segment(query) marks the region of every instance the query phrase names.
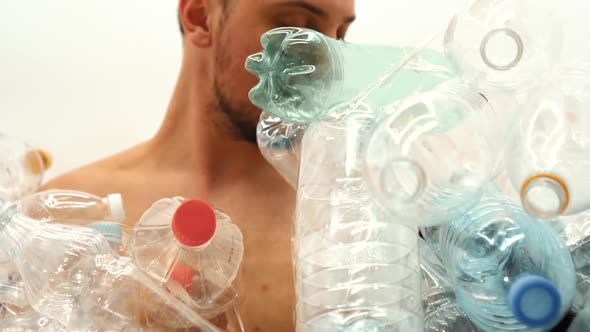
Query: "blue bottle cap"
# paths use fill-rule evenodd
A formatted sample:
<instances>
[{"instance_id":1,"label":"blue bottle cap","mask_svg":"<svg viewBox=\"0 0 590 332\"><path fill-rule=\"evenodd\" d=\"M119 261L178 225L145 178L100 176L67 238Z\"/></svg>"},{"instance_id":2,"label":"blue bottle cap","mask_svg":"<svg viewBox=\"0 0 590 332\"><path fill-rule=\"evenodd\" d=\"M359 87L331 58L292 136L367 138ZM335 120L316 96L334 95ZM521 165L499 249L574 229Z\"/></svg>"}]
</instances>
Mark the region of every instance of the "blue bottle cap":
<instances>
[{"instance_id":1,"label":"blue bottle cap","mask_svg":"<svg viewBox=\"0 0 590 332\"><path fill-rule=\"evenodd\" d=\"M508 303L510 308L516 319L526 326L533 328L543 327L555 322L558 318L561 306L561 296L556 286L550 281L540 276L531 274L522 274L516 277L516 281L511 285L508 294Z\"/></svg>"},{"instance_id":2,"label":"blue bottle cap","mask_svg":"<svg viewBox=\"0 0 590 332\"><path fill-rule=\"evenodd\" d=\"M88 227L94 229L103 235L107 241L114 243L121 244L122 242L122 228L120 223L112 222L98 222L88 225Z\"/></svg>"}]
</instances>

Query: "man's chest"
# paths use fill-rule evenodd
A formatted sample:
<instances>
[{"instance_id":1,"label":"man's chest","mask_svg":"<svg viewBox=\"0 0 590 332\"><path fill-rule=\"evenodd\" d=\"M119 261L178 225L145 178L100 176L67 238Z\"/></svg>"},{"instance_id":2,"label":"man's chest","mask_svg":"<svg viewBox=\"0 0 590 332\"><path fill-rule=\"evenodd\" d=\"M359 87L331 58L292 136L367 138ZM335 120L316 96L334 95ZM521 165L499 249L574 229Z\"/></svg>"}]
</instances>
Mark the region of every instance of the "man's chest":
<instances>
[{"instance_id":1,"label":"man's chest","mask_svg":"<svg viewBox=\"0 0 590 332\"><path fill-rule=\"evenodd\" d=\"M278 209L276 205L272 208L262 205L255 209L250 208L242 209L238 208L233 210L232 217L241 229L244 236L244 258L242 267L241 286L241 312L247 331L289 331L293 329L294 291L293 274L291 254L291 236L292 202Z\"/></svg>"},{"instance_id":2,"label":"man's chest","mask_svg":"<svg viewBox=\"0 0 590 332\"><path fill-rule=\"evenodd\" d=\"M254 194L249 195L228 193L221 199L215 199L215 196L201 195L187 191L172 194L163 191L159 194L149 193L130 193L126 195L127 226L131 230L142 215L154 202L163 197L182 196L207 200L214 206L229 214L233 222L242 230L244 241L244 253L240 283L240 311L246 331L293 331L294 289L291 254L291 224L293 203L288 196L284 201L278 196L270 201L264 197L258 197Z\"/></svg>"}]
</instances>

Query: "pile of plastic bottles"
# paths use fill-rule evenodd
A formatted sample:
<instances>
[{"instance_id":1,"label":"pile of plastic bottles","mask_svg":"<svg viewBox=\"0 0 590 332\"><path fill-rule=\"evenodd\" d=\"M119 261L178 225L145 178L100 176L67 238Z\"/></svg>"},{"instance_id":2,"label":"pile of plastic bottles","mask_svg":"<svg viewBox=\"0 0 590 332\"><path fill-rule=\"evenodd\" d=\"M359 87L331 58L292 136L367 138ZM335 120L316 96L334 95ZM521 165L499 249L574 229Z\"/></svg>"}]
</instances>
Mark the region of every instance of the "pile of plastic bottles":
<instances>
[{"instance_id":1,"label":"pile of plastic bottles","mask_svg":"<svg viewBox=\"0 0 590 332\"><path fill-rule=\"evenodd\" d=\"M0 135L0 187L3 195L0 199L0 331L171 331L243 331L237 306L239 278L243 253L242 233L226 214L201 201L178 197L162 199L149 208L134 227L127 227L121 194L110 194L104 197L74 190L51 190L34 192L41 183L45 167L39 166L39 152L17 139Z\"/></svg>"},{"instance_id":2,"label":"pile of plastic bottles","mask_svg":"<svg viewBox=\"0 0 590 332\"><path fill-rule=\"evenodd\" d=\"M332 39L310 29L280 28L269 31L261 39L263 51L247 57L246 68L261 79L248 95L253 103L264 110L258 128L258 144L263 155L298 192L293 229L297 331L549 331L571 312L583 311L589 299L590 261L587 257L590 199L587 171L590 167L590 63L563 63L559 55L562 38L555 2L479 0L469 2L464 11L452 18L441 45L445 52L436 51L437 38L418 48L356 46Z\"/></svg>"}]
</instances>

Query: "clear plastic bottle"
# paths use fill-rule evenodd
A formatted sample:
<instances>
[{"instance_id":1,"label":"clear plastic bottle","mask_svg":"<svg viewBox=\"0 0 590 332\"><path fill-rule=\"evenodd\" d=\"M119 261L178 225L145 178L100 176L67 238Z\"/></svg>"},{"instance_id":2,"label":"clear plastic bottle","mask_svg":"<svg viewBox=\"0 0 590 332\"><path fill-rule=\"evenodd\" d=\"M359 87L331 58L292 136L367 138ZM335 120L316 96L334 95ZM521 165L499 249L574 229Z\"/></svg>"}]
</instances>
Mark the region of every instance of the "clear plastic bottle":
<instances>
[{"instance_id":1,"label":"clear plastic bottle","mask_svg":"<svg viewBox=\"0 0 590 332\"><path fill-rule=\"evenodd\" d=\"M539 81L539 76L547 72L559 62L563 36L559 15L559 6L563 4L558 1L513 0L509 1L499 0L470 0L464 10L451 21L445 36L445 49L450 58L465 80L476 85L484 92L501 89L517 89L528 88Z\"/></svg>"},{"instance_id":2,"label":"clear plastic bottle","mask_svg":"<svg viewBox=\"0 0 590 332\"><path fill-rule=\"evenodd\" d=\"M365 156L365 172L368 185L375 199L397 222L425 226L447 223L461 216L480 199L483 190L500 172L505 136L493 109L484 97L459 80L451 80L442 83L433 90L412 96L390 106L385 111L370 138Z\"/></svg>"},{"instance_id":3,"label":"clear plastic bottle","mask_svg":"<svg viewBox=\"0 0 590 332\"><path fill-rule=\"evenodd\" d=\"M476 332L480 331L476 326L469 321L457 303L455 293L445 272L442 263L429 246L424 240L420 239L419 242L420 264L422 275L422 296L424 312L424 332Z\"/></svg>"},{"instance_id":4,"label":"clear plastic bottle","mask_svg":"<svg viewBox=\"0 0 590 332\"><path fill-rule=\"evenodd\" d=\"M105 197L101 197L85 192L70 190L55 189L35 193L24 197L17 203L19 212L29 217L43 222L47 221L58 220L63 224L67 224L86 225L92 222L109 221L120 223L125 222L125 212L121 195L117 193L110 194Z\"/></svg>"},{"instance_id":5,"label":"clear plastic bottle","mask_svg":"<svg viewBox=\"0 0 590 332\"><path fill-rule=\"evenodd\" d=\"M45 317L59 321L70 331L100 330L142 326L146 313L171 313L167 318L174 322L178 317L206 331L217 331L214 327L181 302L172 297L145 274L133 266L129 258L118 258L112 251L107 241L95 230L79 226L69 226L47 223L41 223L20 214L14 205L0 201L0 246L7 252L15 263L24 281L25 294L33 309Z\"/></svg>"},{"instance_id":6,"label":"clear plastic bottle","mask_svg":"<svg viewBox=\"0 0 590 332\"><path fill-rule=\"evenodd\" d=\"M426 72L443 80L451 78L450 64L443 54L430 50L425 50L409 63L404 63L413 48L355 45L332 39L314 30L299 28L278 28L265 33L261 38L263 51L249 56L245 65L247 70L259 77L260 81L249 93L250 100L258 107L286 121L298 123L310 123L318 116L341 102L346 102L358 95L379 79L387 70L403 64L407 70L401 73L403 83L386 91L382 90L380 96L392 100L407 95L427 81L420 81L418 72Z\"/></svg>"},{"instance_id":7,"label":"clear plastic bottle","mask_svg":"<svg viewBox=\"0 0 590 332\"><path fill-rule=\"evenodd\" d=\"M262 111L257 128L257 144L262 154L265 158L293 188L297 188L297 180L299 172L301 148L301 143L305 130L305 125L285 122L279 118L268 113Z\"/></svg>"},{"instance_id":8,"label":"clear plastic bottle","mask_svg":"<svg viewBox=\"0 0 590 332\"><path fill-rule=\"evenodd\" d=\"M520 195L522 205L530 215L541 218L552 218L557 216L574 214L590 208L590 176L587 171L590 167L590 115L587 110L590 103L590 62L577 64L562 70L556 78L531 95L518 116L512 134L507 167L511 182Z\"/></svg>"},{"instance_id":9,"label":"clear plastic bottle","mask_svg":"<svg viewBox=\"0 0 590 332\"><path fill-rule=\"evenodd\" d=\"M206 203L198 200L187 200L181 197L161 199L155 203L144 213L136 227L130 243L130 252L137 265L206 318L214 317L237 304L239 277L243 256L243 237L238 227L232 223L230 217L221 211L214 209Z\"/></svg>"},{"instance_id":10,"label":"clear plastic bottle","mask_svg":"<svg viewBox=\"0 0 590 332\"><path fill-rule=\"evenodd\" d=\"M47 153L41 150L34 148L28 144L16 138L0 134L0 199L8 201L15 201L23 196L36 190L42 183L45 170L51 166L51 159Z\"/></svg>"},{"instance_id":11,"label":"clear plastic bottle","mask_svg":"<svg viewBox=\"0 0 590 332\"><path fill-rule=\"evenodd\" d=\"M441 251L445 268L454 287L460 305L471 321L484 331L500 331L534 329L546 331L561 320L568 310L574 296L576 279L572 257L565 243L546 225L530 217L519 207L504 199L485 198L462 218L444 227L441 233Z\"/></svg>"},{"instance_id":12,"label":"clear plastic bottle","mask_svg":"<svg viewBox=\"0 0 590 332\"><path fill-rule=\"evenodd\" d=\"M17 208L20 213L38 221L85 226L93 228L100 232L109 242L114 251L119 254L124 254L128 236L128 232L123 230L121 223L125 220L125 213L122 199L120 194L110 194L104 198L84 192L68 190L49 190L25 196L17 203ZM23 282L15 265L0 248L0 302L8 303L23 306L27 304L23 289Z\"/></svg>"},{"instance_id":13,"label":"clear plastic bottle","mask_svg":"<svg viewBox=\"0 0 590 332\"><path fill-rule=\"evenodd\" d=\"M123 224L126 218L122 196L118 193L112 193L104 197L80 191L57 189L53 189L35 193L24 197L17 202L18 211L22 214L42 222L54 222L67 225L78 225L92 228L100 232L109 242L116 253L124 254L130 234L129 230Z\"/></svg>"},{"instance_id":14,"label":"clear plastic bottle","mask_svg":"<svg viewBox=\"0 0 590 332\"><path fill-rule=\"evenodd\" d=\"M362 174L362 155L366 139L374 123L373 111L359 108L330 113L334 117L311 124L303 138L296 208L293 226L293 248L297 302L296 307L296 331L421 331L422 319L416 230L396 223L385 215L370 199Z\"/></svg>"}]
</instances>

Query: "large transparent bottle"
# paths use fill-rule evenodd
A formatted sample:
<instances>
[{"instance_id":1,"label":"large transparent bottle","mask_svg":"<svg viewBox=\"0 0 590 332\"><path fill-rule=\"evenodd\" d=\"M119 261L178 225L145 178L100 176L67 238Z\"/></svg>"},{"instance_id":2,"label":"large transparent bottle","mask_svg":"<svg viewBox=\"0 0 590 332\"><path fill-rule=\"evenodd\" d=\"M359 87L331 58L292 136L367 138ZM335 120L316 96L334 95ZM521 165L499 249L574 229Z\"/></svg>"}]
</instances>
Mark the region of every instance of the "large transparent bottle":
<instances>
[{"instance_id":1,"label":"large transparent bottle","mask_svg":"<svg viewBox=\"0 0 590 332\"><path fill-rule=\"evenodd\" d=\"M587 171L590 167L590 114L587 110L590 105L590 62L573 65L564 70L553 80L531 95L517 117L511 140L511 147L508 157L508 172L514 187L520 194L522 204L526 211L533 216L545 218L574 214L590 208L590 175Z\"/></svg>"},{"instance_id":2,"label":"large transparent bottle","mask_svg":"<svg viewBox=\"0 0 590 332\"><path fill-rule=\"evenodd\" d=\"M25 142L17 138L0 134L0 199L8 201L15 201L25 195L34 191L41 185L45 171L51 166L51 159L47 153L41 150L34 148Z\"/></svg>"},{"instance_id":3,"label":"large transparent bottle","mask_svg":"<svg viewBox=\"0 0 590 332\"><path fill-rule=\"evenodd\" d=\"M463 217L443 228L440 235L441 251L445 268L454 287L460 305L472 322L485 331L500 331L534 329L546 331L559 322L569 309L575 292L576 278L572 257L565 243L546 225L530 217L519 207L502 198L486 197Z\"/></svg>"},{"instance_id":4,"label":"large transparent bottle","mask_svg":"<svg viewBox=\"0 0 590 332\"><path fill-rule=\"evenodd\" d=\"M396 221L415 225L426 226L447 223L461 216L479 200L483 189L500 173L506 132L498 123L495 111L484 97L460 80L451 80L442 83L433 90L414 95L386 107L370 138L365 156L365 175L373 197Z\"/></svg>"},{"instance_id":5,"label":"large transparent bottle","mask_svg":"<svg viewBox=\"0 0 590 332\"><path fill-rule=\"evenodd\" d=\"M405 69L398 72L401 83L394 87L373 92L370 98L374 101L392 101L408 95L414 91L428 89L434 81L441 81L451 77L450 64L444 55L432 50L423 50L417 58L409 56L414 49L390 46L372 46L348 44L325 36L313 30L300 28L278 28L265 33L261 38L263 51L249 56L245 65L247 70L260 78L259 82L249 93L250 100L263 110L289 122L309 124L320 114L340 103L349 101L366 90L386 72L403 64ZM429 80L422 80L421 73L428 74ZM403 62L408 59L412 59L407 63Z\"/></svg>"},{"instance_id":6,"label":"large transparent bottle","mask_svg":"<svg viewBox=\"0 0 590 332\"><path fill-rule=\"evenodd\" d=\"M273 115L263 111L260 116L260 119L257 128L257 144L263 156L293 188L297 188L297 180L299 172L301 149L301 144L305 130L305 125L296 123L292 123L286 122Z\"/></svg>"},{"instance_id":7,"label":"large transparent bottle","mask_svg":"<svg viewBox=\"0 0 590 332\"><path fill-rule=\"evenodd\" d=\"M137 225L130 244L130 252L137 265L206 318L211 318L237 305L239 278L243 256L243 238L241 232L228 215L200 200L187 200L181 197L159 199L143 215Z\"/></svg>"},{"instance_id":8,"label":"large transparent bottle","mask_svg":"<svg viewBox=\"0 0 590 332\"><path fill-rule=\"evenodd\" d=\"M445 50L464 79L482 89L486 93L490 91L525 89L539 82L540 77L550 71L559 61L563 36L558 9L564 3L553 0L542 1L530 0L469 0L464 10L451 21L445 36Z\"/></svg>"},{"instance_id":9,"label":"large transparent bottle","mask_svg":"<svg viewBox=\"0 0 590 332\"><path fill-rule=\"evenodd\" d=\"M352 110L346 108L332 111L330 117L314 123L307 130L302 141L301 164L298 184L296 209L293 227L293 248L297 298L296 311L297 331L422 331L422 319L416 230L396 223L385 215L379 207L370 199L362 174L362 153L368 136L374 123L373 111L359 107Z\"/></svg>"},{"instance_id":10,"label":"large transparent bottle","mask_svg":"<svg viewBox=\"0 0 590 332\"><path fill-rule=\"evenodd\" d=\"M168 313L168 319L174 322L177 318L208 331L216 331L214 327L181 302L171 297L150 278L131 264L129 258L118 258L112 251L107 241L96 231L90 228L38 222L19 213L14 205L0 201L0 245L15 263L24 282L25 294L33 309L42 315L58 321L72 331L103 330L107 328L121 329L143 323L146 314Z\"/></svg>"},{"instance_id":11,"label":"large transparent bottle","mask_svg":"<svg viewBox=\"0 0 590 332\"><path fill-rule=\"evenodd\" d=\"M70 190L49 190L31 194L24 197L16 203L17 209L20 213L41 222L55 222L63 224L86 226L98 230L109 242L117 254L124 254L125 250L124 245L127 241L129 232L121 226L125 218L125 213L122 199L120 194L110 194L103 198L89 193ZM23 282L13 261L9 259L8 255L0 249L0 302L8 303L23 306L27 304L23 289Z\"/></svg>"},{"instance_id":12,"label":"large transparent bottle","mask_svg":"<svg viewBox=\"0 0 590 332\"><path fill-rule=\"evenodd\" d=\"M476 332L480 331L474 324L469 321L456 301L455 293L447 276L442 263L429 246L424 240L420 239L419 242L420 264L422 275L422 297L424 312L424 332Z\"/></svg>"}]
</instances>

